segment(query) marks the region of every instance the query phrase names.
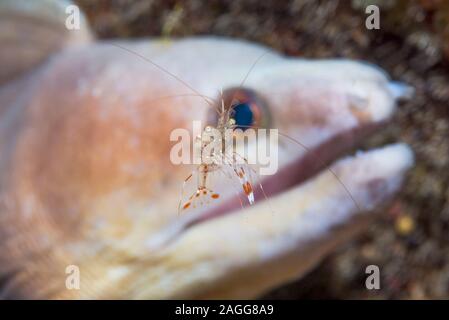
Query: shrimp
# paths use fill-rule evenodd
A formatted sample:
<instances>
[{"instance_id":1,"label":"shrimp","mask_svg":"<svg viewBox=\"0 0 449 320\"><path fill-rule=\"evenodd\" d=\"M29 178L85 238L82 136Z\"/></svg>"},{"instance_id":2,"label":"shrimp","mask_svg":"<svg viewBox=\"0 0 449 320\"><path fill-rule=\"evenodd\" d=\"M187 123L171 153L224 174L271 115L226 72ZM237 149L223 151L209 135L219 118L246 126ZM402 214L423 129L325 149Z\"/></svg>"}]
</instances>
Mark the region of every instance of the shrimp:
<instances>
[{"instance_id":1,"label":"shrimp","mask_svg":"<svg viewBox=\"0 0 449 320\"><path fill-rule=\"evenodd\" d=\"M207 186L209 173L216 172L222 170L223 165L228 166L237 178L241 185L243 191L247 198L250 205L254 204L255 200L254 198L253 185L243 166L238 164L237 158L238 154L234 151L232 157L228 157L226 149L230 141L229 130L233 131L237 127L235 119L232 118L234 105L227 108L225 106L222 89L221 92L221 110L219 110L219 115L216 127L206 126L202 134L208 133L214 130L218 133L220 141L218 141L219 147L214 149L212 153L207 156L212 159L211 163L202 163L197 166L196 170L187 177L184 182L178 207L178 213L191 207L196 207L196 203L204 204L203 198L217 199L221 196L216 192ZM182 203L183 193L187 182L193 177L195 172L198 177L198 185L195 191L183 205ZM209 142L203 142L202 136L196 137L197 141L201 143L201 155Z\"/></svg>"}]
</instances>

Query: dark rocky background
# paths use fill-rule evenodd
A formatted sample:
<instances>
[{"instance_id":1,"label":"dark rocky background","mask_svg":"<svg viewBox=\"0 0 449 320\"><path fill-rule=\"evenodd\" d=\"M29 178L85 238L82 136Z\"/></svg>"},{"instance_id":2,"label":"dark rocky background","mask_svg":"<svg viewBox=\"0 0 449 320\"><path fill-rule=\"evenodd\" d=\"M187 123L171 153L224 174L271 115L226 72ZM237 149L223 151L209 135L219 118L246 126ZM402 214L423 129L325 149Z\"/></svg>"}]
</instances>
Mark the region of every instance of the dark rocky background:
<instances>
[{"instance_id":1,"label":"dark rocky background","mask_svg":"<svg viewBox=\"0 0 449 320\"><path fill-rule=\"evenodd\" d=\"M291 55L316 58L339 57L368 60L387 70L395 80L401 80L414 86L417 94L412 101L401 105L393 122L384 130L367 142L366 146L395 141L405 141L413 147L417 160L403 191L390 208L368 231L330 256L315 270L300 281L282 287L270 293L267 298L334 298L338 299L361 298L385 298L402 299L449 298L449 85L449 0L352 0L319 0L277 1L271 0L211 1L117 0L105 1L77 0L78 4L86 13L92 27L100 38L157 36L176 37L209 34L241 38L259 42ZM381 268L381 290L368 291L365 287L365 266L375 264ZM369 3L380 6L381 18L380 30L366 30L365 25L365 8Z\"/></svg>"}]
</instances>

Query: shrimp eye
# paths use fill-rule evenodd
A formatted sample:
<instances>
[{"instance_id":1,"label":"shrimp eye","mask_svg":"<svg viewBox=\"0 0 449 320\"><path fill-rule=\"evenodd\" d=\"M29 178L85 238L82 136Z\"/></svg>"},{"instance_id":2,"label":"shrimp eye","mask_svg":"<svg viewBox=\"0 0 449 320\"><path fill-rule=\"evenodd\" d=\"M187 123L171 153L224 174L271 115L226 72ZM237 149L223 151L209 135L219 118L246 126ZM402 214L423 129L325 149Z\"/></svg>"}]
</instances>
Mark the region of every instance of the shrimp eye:
<instances>
[{"instance_id":1,"label":"shrimp eye","mask_svg":"<svg viewBox=\"0 0 449 320\"><path fill-rule=\"evenodd\" d=\"M222 111L220 112L229 115L228 123L232 125L235 129L240 129L245 130L249 128L268 128L271 123L271 116L267 104L256 91L246 88L230 88L225 90L218 100L220 103L217 107L217 109ZM218 118L215 111L215 115L209 118L211 123L215 122L216 125ZM224 104L224 109L221 104L222 99Z\"/></svg>"}]
</instances>

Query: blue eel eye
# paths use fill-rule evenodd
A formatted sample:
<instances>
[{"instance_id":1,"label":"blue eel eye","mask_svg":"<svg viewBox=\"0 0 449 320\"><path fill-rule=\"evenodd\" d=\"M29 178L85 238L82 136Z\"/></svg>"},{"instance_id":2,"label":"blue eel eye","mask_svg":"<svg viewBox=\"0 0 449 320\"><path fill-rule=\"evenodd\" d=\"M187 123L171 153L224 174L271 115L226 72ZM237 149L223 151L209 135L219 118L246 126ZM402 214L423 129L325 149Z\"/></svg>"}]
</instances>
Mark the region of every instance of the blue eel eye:
<instances>
[{"instance_id":1,"label":"blue eel eye","mask_svg":"<svg viewBox=\"0 0 449 320\"><path fill-rule=\"evenodd\" d=\"M266 103L255 90L239 87L234 87L224 90L222 96L218 97L217 101L220 101L220 105L218 105L216 109L220 110L221 106L221 98L224 101L225 109L229 111L229 117L235 121L235 125L234 129L240 129L244 131L249 128L269 128L271 124L271 120L270 111ZM208 119L209 125L216 125L218 120L216 110L211 110Z\"/></svg>"},{"instance_id":2,"label":"blue eel eye","mask_svg":"<svg viewBox=\"0 0 449 320\"><path fill-rule=\"evenodd\" d=\"M233 109L233 119L235 120L236 128L238 128L244 130L254 125L254 118L255 116L252 109L250 104L246 102L242 103L240 103L234 106Z\"/></svg>"},{"instance_id":3,"label":"blue eel eye","mask_svg":"<svg viewBox=\"0 0 449 320\"><path fill-rule=\"evenodd\" d=\"M270 115L266 103L258 96L256 92L248 89L236 89L233 93L233 102L231 114L230 113L231 118L235 120L235 129L245 130L249 128L268 128L270 124Z\"/></svg>"}]
</instances>

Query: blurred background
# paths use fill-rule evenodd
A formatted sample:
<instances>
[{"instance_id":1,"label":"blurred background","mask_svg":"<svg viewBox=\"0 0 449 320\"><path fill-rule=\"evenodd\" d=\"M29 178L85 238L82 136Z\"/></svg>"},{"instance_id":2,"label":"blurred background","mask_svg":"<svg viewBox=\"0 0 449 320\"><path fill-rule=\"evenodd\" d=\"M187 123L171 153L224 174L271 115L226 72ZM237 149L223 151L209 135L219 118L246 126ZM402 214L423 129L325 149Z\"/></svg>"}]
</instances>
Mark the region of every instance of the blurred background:
<instances>
[{"instance_id":1,"label":"blurred background","mask_svg":"<svg viewBox=\"0 0 449 320\"><path fill-rule=\"evenodd\" d=\"M320 0L303 0L281 1L277 0L207 1L192 0L182 1L152 0L75 0L86 14L91 26L99 38L172 37L186 37L194 35L216 35L247 39L265 44L289 55L311 58L328 58L341 57L366 60L382 67L395 79L411 84L417 91L413 101L400 105L392 124L365 143L367 147L394 141L405 141L414 149L417 161L401 194L387 211L361 236L332 254L316 269L300 281L279 288L268 294L265 298L331 298L342 299L355 298L404 299L449 298L449 55L449 1L445 0ZM365 267L370 264L379 265L381 272L381 290L365 290ZM380 30L365 29L366 8L370 3L380 7Z\"/></svg>"}]
</instances>

